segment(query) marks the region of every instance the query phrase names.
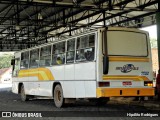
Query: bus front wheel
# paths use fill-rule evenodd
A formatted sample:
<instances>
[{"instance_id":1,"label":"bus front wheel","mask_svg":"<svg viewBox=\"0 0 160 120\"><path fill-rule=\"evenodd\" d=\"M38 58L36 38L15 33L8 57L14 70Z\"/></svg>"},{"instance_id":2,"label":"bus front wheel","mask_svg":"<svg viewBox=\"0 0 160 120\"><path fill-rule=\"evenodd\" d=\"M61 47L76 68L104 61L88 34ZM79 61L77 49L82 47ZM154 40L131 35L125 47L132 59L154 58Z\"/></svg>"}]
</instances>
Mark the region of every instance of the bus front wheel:
<instances>
[{"instance_id":1,"label":"bus front wheel","mask_svg":"<svg viewBox=\"0 0 160 120\"><path fill-rule=\"evenodd\" d=\"M64 105L64 101L63 92L62 88L60 84L57 84L54 89L54 100L55 106L59 108L63 106Z\"/></svg>"},{"instance_id":2,"label":"bus front wheel","mask_svg":"<svg viewBox=\"0 0 160 120\"><path fill-rule=\"evenodd\" d=\"M21 94L21 100L24 101L28 101L29 100L29 96L25 94L25 92L24 85L21 85L20 96Z\"/></svg>"}]
</instances>

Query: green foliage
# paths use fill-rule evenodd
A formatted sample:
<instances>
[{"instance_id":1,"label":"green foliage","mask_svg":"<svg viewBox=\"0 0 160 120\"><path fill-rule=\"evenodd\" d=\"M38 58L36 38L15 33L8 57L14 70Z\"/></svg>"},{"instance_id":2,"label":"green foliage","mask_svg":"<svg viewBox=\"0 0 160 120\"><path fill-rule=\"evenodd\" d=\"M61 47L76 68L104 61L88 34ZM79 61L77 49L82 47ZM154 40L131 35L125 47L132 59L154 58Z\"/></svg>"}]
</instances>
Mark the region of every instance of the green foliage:
<instances>
[{"instance_id":1,"label":"green foliage","mask_svg":"<svg viewBox=\"0 0 160 120\"><path fill-rule=\"evenodd\" d=\"M157 40L152 38L151 40L150 38L151 48L157 48Z\"/></svg>"},{"instance_id":2,"label":"green foliage","mask_svg":"<svg viewBox=\"0 0 160 120\"><path fill-rule=\"evenodd\" d=\"M13 55L11 54L3 54L5 55L1 55L0 58L0 69L4 68L8 68L11 67L11 60L13 57Z\"/></svg>"}]
</instances>

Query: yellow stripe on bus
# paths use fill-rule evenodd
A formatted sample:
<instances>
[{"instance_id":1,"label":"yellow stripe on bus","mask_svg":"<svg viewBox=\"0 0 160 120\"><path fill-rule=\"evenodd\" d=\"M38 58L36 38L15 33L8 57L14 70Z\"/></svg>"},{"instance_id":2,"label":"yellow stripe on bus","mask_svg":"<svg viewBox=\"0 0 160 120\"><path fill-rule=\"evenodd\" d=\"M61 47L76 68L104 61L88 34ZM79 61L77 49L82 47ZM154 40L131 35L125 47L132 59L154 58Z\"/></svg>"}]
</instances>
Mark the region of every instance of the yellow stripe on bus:
<instances>
[{"instance_id":1,"label":"yellow stripe on bus","mask_svg":"<svg viewBox=\"0 0 160 120\"><path fill-rule=\"evenodd\" d=\"M18 77L33 77L33 76L38 78L38 80L54 80L54 78L50 70L46 68L35 68L35 69L21 70L19 72Z\"/></svg>"},{"instance_id":2,"label":"yellow stripe on bus","mask_svg":"<svg viewBox=\"0 0 160 120\"><path fill-rule=\"evenodd\" d=\"M23 77L26 76L24 77L33 76L39 76L37 77L41 80L49 80L49 78L44 71L38 71L34 70L36 71L32 71L24 72L24 71L19 73L19 77Z\"/></svg>"},{"instance_id":3,"label":"yellow stripe on bus","mask_svg":"<svg viewBox=\"0 0 160 120\"><path fill-rule=\"evenodd\" d=\"M123 96L153 96L155 95L155 91L154 88L97 88L96 90L97 98L104 97L108 97ZM139 94L136 92L139 91Z\"/></svg>"},{"instance_id":4,"label":"yellow stripe on bus","mask_svg":"<svg viewBox=\"0 0 160 120\"><path fill-rule=\"evenodd\" d=\"M149 79L147 77L143 76L129 76L117 75L113 76L109 75L107 76L103 76L103 80L129 80L142 81L148 81Z\"/></svg>"},{"instance_id":5,"label":"yellow stripe on bus","mask_svg":"<svg viewBox=\"0 0 160 120\"><path fill-rule=\"evenodd\" d=\"M110 56L109 59L109 61L114 62L119 62L117 61L122 62L149 62L149 58L145 58L135 57L118 57Z\"/></svg>"}]
</instances>

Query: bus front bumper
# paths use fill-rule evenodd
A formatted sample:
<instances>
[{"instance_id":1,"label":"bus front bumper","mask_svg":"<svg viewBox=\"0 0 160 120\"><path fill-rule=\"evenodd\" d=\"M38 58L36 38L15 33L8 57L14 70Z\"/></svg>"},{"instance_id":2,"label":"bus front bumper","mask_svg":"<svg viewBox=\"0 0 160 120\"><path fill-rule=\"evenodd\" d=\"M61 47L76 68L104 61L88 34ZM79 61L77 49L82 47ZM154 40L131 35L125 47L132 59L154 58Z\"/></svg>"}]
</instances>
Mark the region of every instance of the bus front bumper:
<instances>
[{"instance_id":1,"label":"bus front bumper","mask_svg":"<svg viewBox=\"0 0 160 120\"><path fill-rule=\"evenodd\" d=\"M123 96L154 96L155 94L155 89L153 88L97 88L96 90L97 98L104 97L108 97Z\"/></svg>"}]
</instances>

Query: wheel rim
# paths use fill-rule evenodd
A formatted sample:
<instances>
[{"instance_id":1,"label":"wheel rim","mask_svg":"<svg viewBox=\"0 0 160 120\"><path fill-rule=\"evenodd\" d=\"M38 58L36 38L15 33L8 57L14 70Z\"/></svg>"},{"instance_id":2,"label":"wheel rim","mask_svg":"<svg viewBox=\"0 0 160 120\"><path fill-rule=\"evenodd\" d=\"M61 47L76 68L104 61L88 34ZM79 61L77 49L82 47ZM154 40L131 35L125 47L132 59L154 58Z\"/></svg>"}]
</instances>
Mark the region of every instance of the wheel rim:
<instances>
[{"instance_id":1,"label":"wheel rim","mask_svg":"<svg viewBox=\"0 0 160 120\"><path fill-rule=\"evenodd\" d=\"M59 103L61 100L61 92L59 91L57 91L57 95Z\"/></svg>"},{"instance_id":2,"label":"wheel rim","mask_svg":"<svg viewBox=\"0 0 160 120\"><path fill-rule=\"evenodd\" d=\"M55 87L54 94L54 100L56 107L60 108L63 104L63 94L62 89L60 85L59 85Z\"/></svg>"},{"instance_id":3,"label":"wheel rim","mask_svg":"<svg viewBox=\"0 0 160 120\"><path fill-rule=\"evenodd\" d=\"M56 90L56 102L60 103L62 99L62 94L60 90Z\"/></svg>"}]
</instances>

